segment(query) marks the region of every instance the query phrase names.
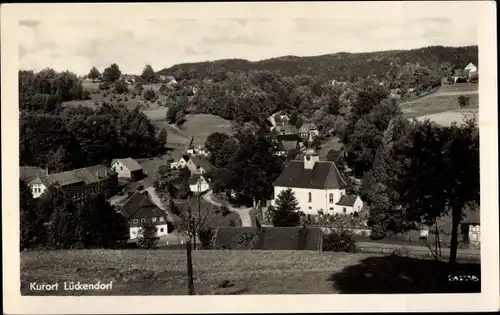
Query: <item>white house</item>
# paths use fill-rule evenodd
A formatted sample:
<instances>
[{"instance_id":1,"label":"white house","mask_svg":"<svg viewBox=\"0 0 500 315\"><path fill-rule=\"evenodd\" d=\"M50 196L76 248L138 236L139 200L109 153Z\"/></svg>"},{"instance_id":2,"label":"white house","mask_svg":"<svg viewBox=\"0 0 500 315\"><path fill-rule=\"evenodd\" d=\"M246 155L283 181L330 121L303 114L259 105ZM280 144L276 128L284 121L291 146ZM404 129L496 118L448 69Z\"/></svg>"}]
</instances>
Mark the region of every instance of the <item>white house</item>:
<instances>
[{"instance_id":1,"label":"white house","mask_svg":"<svg viewBox=\"0 0 500 315\"><path fill-rule=\"evenodd\" d=\"M124 158L122 159L114 159L111 163L111 168L118 174L118 178L125 178L133 181L140 180L143 174L143 168L138 162L131 158Z\"/></svg>"},{"instance_id":2,"label":"white house","mask_svg":"<svg viewBox=\"0 0 500 315\"><path fill-rule=\"evenodd\" d=\"M477 72L478 68L477 70L477 67L471 62L463 69L470 72L469 73L473 72Z\"/></svg>"},{"instance_id":3,"label":"white house","mask_svg":"<svg viewBox=\"0 0 500 315\"><path fill-rule=\"evenodd\" d=\"M309 138L309 136L315 137L319 135L319 131L317 127L314 123L304 123L299 129L298 131L300 136L306 139L307 138Z\"/></svg>"},{"instance_id":4,"label":"white house","mask_svg":"<svg viewBox=\"0 0 500 315\"><path fill-rule=\"evenodd\" d=\"M120 210L122 214L127 220L129 224L129 239L136 239L141 233L141 224L147 222L156 226L157 230L156 236L168 235L173 229L172 221L168 216L168 214L152 201L151 197L147 190L141 192L137 191L124 203Z\"/></svg>"},{"instance_id":5,"label":"white house","mask_svg":"<svg viewBox=\"0 0 500 315\"><path fill-rule=\"evenodd\" d=\"M196 193L202 193L206 191L210 188L209 183L204 177L203 175L199 174L193 174L190 178L188 182L189 184L190 191Z\"/></svg>"},{"instance_id":6,"label":"white house","mask_svg":"<svg viewBox=\"0 0 500 315\"><path fill-rule=\"evenodd\" d=\"M271 204L276 205L276 199L282 191L289 189L293 191L301 209L306 215L331 214L348 214L362 209L362 202L358 196L346 196L346 189L347 184L338 170L334 162L326 161L319 161L319 156L312 147L312 141L310 136L309 144L309 148L304 152L303 161L291 161L285 168L282 173L274 183L274 199Z\"/></svg>"}]
</instances>

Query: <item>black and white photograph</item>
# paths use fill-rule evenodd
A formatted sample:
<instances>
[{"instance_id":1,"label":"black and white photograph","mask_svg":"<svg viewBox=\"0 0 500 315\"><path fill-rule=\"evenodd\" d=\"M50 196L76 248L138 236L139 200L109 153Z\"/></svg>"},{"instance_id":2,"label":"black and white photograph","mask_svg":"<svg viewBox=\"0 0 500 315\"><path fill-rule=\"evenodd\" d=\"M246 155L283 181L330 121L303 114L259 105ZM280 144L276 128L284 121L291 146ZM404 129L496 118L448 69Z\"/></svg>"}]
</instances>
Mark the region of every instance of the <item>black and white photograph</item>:
<instances>
[{"instance_id":1,"label":"black and white photograph","mask_svg":"<svg viewBox=\"0 0 500 315\"><path fill-rule=\"evenodd\" d=\"M314 2L308 15L307 3L228 3L222 15L225 3L199 4L143 4L144 13L131 9L139 4L86 4L64 5L67 15L52 13L30 15L17 7L12 74L9 88L15 103L2 101L2 118L6 106L11 106L9 120L2 119L2 157L7 136L14 136L8 164L3 156L2 170L10 168L11 177L3 176L13 208L3 211L16 233L8 237L13 255L19 256L17 284L11 284L22 298L36 296L46 299L57 297L285 295L310 296L362 295L356 302L363 305L363 295L420 294L492 294L498 308L498 279L498 270L485 269L498 264L498 251L484 252L498 241L498 182L487 178L498 174L496 157L485 159L489 149L496 151L496 62L496 50L482 44L481 13L496 8L487 2L394 2ZM7 83L2 72L2 92ZM485 59L487 48L494 57Z\"/></svg>"}]
</instances>

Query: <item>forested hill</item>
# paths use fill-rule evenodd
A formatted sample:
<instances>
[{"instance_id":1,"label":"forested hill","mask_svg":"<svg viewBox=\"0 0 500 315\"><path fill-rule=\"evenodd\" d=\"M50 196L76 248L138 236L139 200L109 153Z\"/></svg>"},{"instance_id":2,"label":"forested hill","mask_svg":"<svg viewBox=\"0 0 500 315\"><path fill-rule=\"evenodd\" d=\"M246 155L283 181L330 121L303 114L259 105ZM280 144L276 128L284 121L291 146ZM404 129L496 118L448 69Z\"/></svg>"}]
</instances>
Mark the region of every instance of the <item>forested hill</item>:
<instances>
[{"instance_id":1,"label":"forested hill","mask_svg":"<svg viewBox=\"0 0 500 315\"><path fill-rule=\"evenodd\" d=\"M370 78L378 80L391 81L412 73L416 67L425 67L437 76L449 75L449 71L455 68L462 68L470 62L478 65L478 46L456 47L431 46L423 48L410 50L398 50L364 53L339 53L309 57L285 56L253 62L241 59L226 59L222 60L180 64L161 70L157 74L174 75L177 79L212 78L222 72L248 72L252 70L262 70L277 71L283 76L309 75L327 80L334 79L340 81L356 82L361 78Z\"/></svg>"}]
</instances>

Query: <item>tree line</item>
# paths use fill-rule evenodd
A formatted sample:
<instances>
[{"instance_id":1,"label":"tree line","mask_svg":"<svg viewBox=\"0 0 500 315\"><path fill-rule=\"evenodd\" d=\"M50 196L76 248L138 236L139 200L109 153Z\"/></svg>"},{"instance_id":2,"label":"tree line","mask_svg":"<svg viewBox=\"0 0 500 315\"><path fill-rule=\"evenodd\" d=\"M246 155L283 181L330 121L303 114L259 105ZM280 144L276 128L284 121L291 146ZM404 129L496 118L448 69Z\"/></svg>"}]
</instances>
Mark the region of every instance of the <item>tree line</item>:
<instances>
[{"instance_id":1,"label":"tree line","mask_svg":"<svg viewBox=\"0 0 500 315\"><path fill-rule=\"evenodd\" d=\"M28 186L20 180L20 249L71 249L94 248L115 248L123 245L129 238L128 224L126 218L115 210L105 199L103 195L96 195L91 197L83 203L77 203L68 198L58 188L50 187L46 193L38 199L34 199Z\"/></svg>"},{"instance_id":2,"label":"tree line","mask_svg":"<svg viewBox=\"0 0 500 315\"><path fill-rule=\"evenodd\" d=\"M157 156L165 153L166 148L167 134L165 129L158 132L153 124L139 109L129 110L123 107L104 104L100 108L94 109L85 107L65 108L53 113L21 112L20 117L20 165L29 165L47 167L51 173L111 162L112 158L123 157L130 157L135 158Z\"/></svg>"}]
</instances>

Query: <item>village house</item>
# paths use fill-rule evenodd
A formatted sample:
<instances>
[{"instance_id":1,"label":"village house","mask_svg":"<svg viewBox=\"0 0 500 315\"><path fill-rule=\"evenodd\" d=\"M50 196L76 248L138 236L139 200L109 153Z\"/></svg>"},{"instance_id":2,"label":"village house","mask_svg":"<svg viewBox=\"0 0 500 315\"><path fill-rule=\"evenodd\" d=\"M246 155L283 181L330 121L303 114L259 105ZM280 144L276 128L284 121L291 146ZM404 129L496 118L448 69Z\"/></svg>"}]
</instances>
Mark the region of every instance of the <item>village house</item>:
<instances>
[{"instance_id":1,"label":"village house","mask_svg":"<svg viewBox=\"0 0 500 315\"><path fill-rule=\"evenodd\" d=\"M133 75L124 74L120 76L120 80L122 80L127 83L127 84L132 85L136 83L136 77L137 76Z\"/></svg>"},{"instance_id":2,"label":"village house","mask_svg":"<svg viewBox=\"0 0 500 315\"><path fill-rule=\"evenodd\" d=\"M480 210L479 208L475 210L468 211L460 226L460 229L463 241L466 244L477 248L480 244Z\"/></svg>"},{"instance_id":3,"label":"village house","mask_svg":"<svg viewBox=\"0 0 500 315\"><path fill-rule=\"evenodd\" d=\"M186 153L190 156L195 156L195 155L207 157L209 154L209 152L202 146L190 146L186 151Z\"/></svg>"},{"instance_id":4,"label":"village house","mask_svg":"<svg viewBox=\"0 0 500 315\"><path fill-rule=\"evenodd\" d=\"M130 239L135 239L140 236L141 224L146 223L150 223L156 226L157 230L156 236L160 236L167 235L173 231L173 222L169 217L168 213L163 210L155 203L147 190L141 192L137 191L124 203L120 210L121 214L127 219L129 226L129 235Z\"/></svg>"},{"instance_id":5,"label":"village house","mask_svg":"<svg viewBox=\"0 0 500 315\"><path fill-rule=\"evenodd\" d=\"M276 199L282 191L289 189L293 191L298 202L300 209L307 215L330 214L349 214L362 209L362 201L356 196L349 196L346 200L346 183L336 166L334 162L326 161L320 161L319 156L313 148L312 143L312 138L310 136L308 146L304 153L302 161L290 161L281 174L274 183L274 198L271 204L276 205Z\"/></svg>"},{"instance_id":6,"label":"village house","mask_svg":"<svg viewBox=\"0 0 500 315\"><path fill-rule=\"evenodd\" d=\"M202 156L194 156L196 155L191 156L187 154L182 156L179 160L174 166L176 168L182 168L186 167L190 170L191 174L204 174L210 172L214 169L213 165L208 161L208 159Z\"/></svg>"},{"instance_id":7,"label":"village house","mask_svg":"<svg viewBox=\"0 0 500 315\"><path fill-rule=\"evenodd\" d=\"M300 136L305 139L308 139L309 137L310 136L315 137L319 135L319 131L317 127L314 123L304 123L299 129L298 131Z\"/></svg>"},{"instance_id":8,"label":"village house","mask_svg":"<svg viewBox=\"0 0 500 315\"><path fill-rule=\"evenodd\" d=\"M299 151L303 146L302 139L299 135L295 134L290 134L286 135L277 135L277 139L279 148L276 154L280 156L285 156L290 153L295 151Z\"/></svg>"},{"instance_id":9,"label":"village house","mask_svg":"<svg viewBox=\"0 0 500 315\"><path fill-rule=\"evenodd\" d=\"M37 166L20 166L19 170L20 172L20 179L26 183L28 183L33 179L37 177L44 176L48 176L48 169L39 167Z\"/></svg>"},{"instance_id":10,"label":"village house","mask_svg":"<svg viewBox=\"0 0 500 315\"><path fill-rule=\"evenodd\" d=\"M208 180L201 174L193 174L188 180L190 191L196 194L203 193L210 189L210 186Z\"/></svg>"},{"instance_id":11,"label":"village house","mask_svg":"<svg viewBox=\"0 0 500 315\"><path fill-rule=\"evenodd\" d=\"M131 158L125 158L121 159L114 159L111 163L111 167L118 175L118 179L127 179L131 181L136 181L140 180L144 177L143 168L138 162Z\"/></svg>"},{"instance_id":12,"label":"village house","mask_svg":"<svg viewBox=\"0 0 500 315\"><path fill-rule=\"evenodd\" d=\"M45 176L38 176L34 178L28 183L34 198L38 198L51 186L55 186L62 189L64 193L75 201L80 201L85 199L92 195L99 193L103 193L106 198L111 197L116 191L118 184L117 173L103 165L89 166L91 167L82 168L64 172L50 174Z\"/></svg>"},{"instance_id":13,"label":"village house","mask_svg":"<svg viewBox=\"0 0 500 315\"><path fill-rule=\"evenodd\" d=\"M298 129L294 126L290 125L286 123L283 123L276 125L273 130L278 135L294 135L298 134Z\"/></svg>"},{"instance_id":14,"label":"village house","mask_svg":"<svg viewBox=\"0 0 500 315\"><path fill-rule=\"evenodd\" d=\"M276 126L281 124L282 125L286 125L289 123L290 119L290 117L282 112L280 111L277 112L268 117L268 121L270 125L271 131L273 131Z\"/></svg>"}]
</instances>

